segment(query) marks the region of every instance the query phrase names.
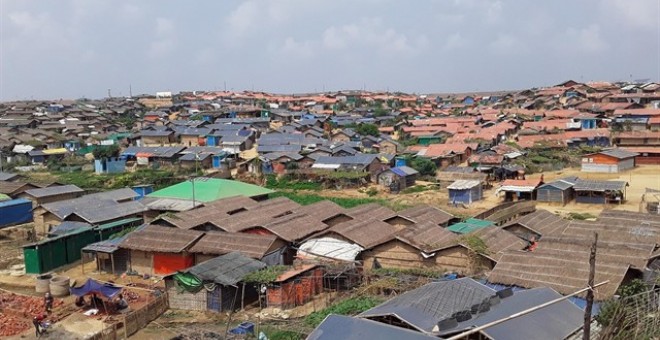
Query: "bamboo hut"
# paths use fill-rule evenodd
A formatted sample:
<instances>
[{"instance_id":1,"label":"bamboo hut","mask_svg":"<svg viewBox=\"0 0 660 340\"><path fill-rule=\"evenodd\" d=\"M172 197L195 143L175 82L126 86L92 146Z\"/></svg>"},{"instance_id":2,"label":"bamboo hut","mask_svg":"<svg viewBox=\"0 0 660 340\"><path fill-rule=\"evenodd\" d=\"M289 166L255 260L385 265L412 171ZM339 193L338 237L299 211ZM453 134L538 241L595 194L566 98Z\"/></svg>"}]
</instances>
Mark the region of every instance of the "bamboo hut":
<instances>
[{"instance_id":1,"label":"bamboo hut","mask_svg":"<svg viewBox=\"0 0 660 340\"><path fill-rule=\"evenodd\" d=\"M129 234L119 245L119 248L129 250L129 267L131 271L143 274L155 275L156 274L168 274L188 268L194 264L194 256L186 251L195 242L203 236L203 232L192 230L183 230L176 228L149 225L143 229Z\"/></svg>"},{"instance_id":2,"label":"bamboo hut","mask_svg":"<svg viewBox=\"0 0 660 340\"><path fill-rule=\"evenodd\" d=\"M585 238L579 239L568 237L558 237L544 236L537 249L532 252L516 251L504 252L497 264L488 277L489 281L493 283L512 285L528 288L543 287L549 287L563 294L569 294L587 286L589 271L589 257L592 240ZM642 270L646 267L646 263L653 253L655 245L599 241L596 265L595 282L611 281L594 292L596 300L605 300L613 296L619 287L633 279L642 277Z\"/></svg>"},{"instance_id":3,"label":"bamboo hut","mask_svg":"<svg viewBox=\"0 0 660 340\"><path fill-rule=\"evenodd\" d=\"M264 263L247 257L237 252L234 252L214 258L178 273L165 277L165 285L168 295L170 307L176 309L206 311L206 310L219 312L235 310L258 300L258 293L252 285L246 285L242 281L245 276L266 267Z\"/></svg>"},{"instance_id":4,"label":"bamboo hut","mask_svg":"<svg viewBox=\"0 0 660 340\"><path fill-rule=\"evenodd\" d=\"M399 211L399 215L414 221L417 223L421 223L432 222L437 225L445 227L455 220L457 220L456 217L449 213L435 207L431 206L427 204L422 204L416 206Z\"/></svg>"},{"instance_id":5,"label":"bamboo hut","mask_svg":"<svg viewBox=\"0 0 660 340\"><path fill-rule=\"evenodd\" d=\"M277 237L272 235L259 235L240 233L214 232L208 232L187 251L195 256L195 263L199 264L215 257L233 252L239 252L247 257L259 260L270 265L286 264L290 264L292 260L292 256L287 256L287 247L288 243Z\"/></svg>"},{"instance_id":6,"label":"bamboo hut","mask_svg":"<svg viewBox=\"0 0 660 340\"><path fill-rule=\"evenodd\" d=\"M537 239L543 235L555 233L564 229L569 222L561 217L546 210L539 209L529 214L517 218L503 225L502 224L502 229L506 230L525 240L529 240L533 237Z\"/></svg>"}]
</instances>

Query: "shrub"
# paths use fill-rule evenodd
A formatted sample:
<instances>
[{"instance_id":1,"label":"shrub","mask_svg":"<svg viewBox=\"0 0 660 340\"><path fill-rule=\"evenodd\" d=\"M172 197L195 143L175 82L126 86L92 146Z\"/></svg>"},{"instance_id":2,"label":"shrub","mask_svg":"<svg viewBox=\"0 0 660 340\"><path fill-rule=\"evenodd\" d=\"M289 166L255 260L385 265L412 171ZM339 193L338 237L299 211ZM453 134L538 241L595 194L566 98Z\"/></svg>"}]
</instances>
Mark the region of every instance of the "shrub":
<instances>
[{"instance_id":1,"label":"shrub","mask_svg":"<svg viewBox=\"0 0 660 340\"><path fill-rule=\"evenodd\" d=\"M415 157L410 163L412 168L418 171L421 176L435 176L437 170L437 166L430 160L425 158Z\"/></svg>"},{"instance_id":2,"label":"shrub","mask_svg":"<svg viewBox=\"0 0 660 340\"><path fill-rule=\"evenodd\" d=\"M382 301L373 297L368 297L363 297L349 298L322 310L313 313L307 316L304 321L308 325L314 327L318 326L329 314L348 315L355 315L372 308L379 304Z\"/></svg>"}]
</instances>

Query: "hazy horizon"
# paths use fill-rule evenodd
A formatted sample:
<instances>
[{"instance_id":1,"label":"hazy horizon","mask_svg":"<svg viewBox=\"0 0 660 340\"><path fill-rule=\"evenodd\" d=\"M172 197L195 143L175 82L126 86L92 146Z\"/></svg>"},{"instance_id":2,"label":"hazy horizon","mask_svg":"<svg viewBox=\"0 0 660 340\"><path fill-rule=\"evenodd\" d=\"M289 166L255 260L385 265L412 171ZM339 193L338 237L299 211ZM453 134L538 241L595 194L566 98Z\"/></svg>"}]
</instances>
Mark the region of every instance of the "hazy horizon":
<instances>
[{"instance_id":1,"label":"hazy horizon","mask_svg":"<svg viewBox=\"0 0 660 340\"><path fill-rule=\"evenodd\" d=\"M251 90L285 94L356 89L413 93L452 93L514 90L553 85L569 79L580 81L626 81L640 79L660 80L660 1L648 0L559 1L547 2L465 0L461 1L426 0L412 3L385 0L339 1L328 2L296 0L201 1L190 4L171 1L23 0L1 0L0 8L0 102L34 98L46 100L107 97L109 88L113 96L129 96L129 86L134 94L153 94L157 91L230 90Z\"/></svg>"}]
</instances>

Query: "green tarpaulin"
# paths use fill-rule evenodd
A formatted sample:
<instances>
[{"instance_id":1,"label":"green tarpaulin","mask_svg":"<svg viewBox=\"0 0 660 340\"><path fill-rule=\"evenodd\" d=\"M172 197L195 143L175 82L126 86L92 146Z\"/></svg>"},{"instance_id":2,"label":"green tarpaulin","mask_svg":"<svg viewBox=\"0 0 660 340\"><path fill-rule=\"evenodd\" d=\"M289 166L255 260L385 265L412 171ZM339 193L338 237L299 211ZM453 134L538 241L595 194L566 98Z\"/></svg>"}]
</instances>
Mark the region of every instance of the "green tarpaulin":
<instances>
[{"instance_id":1,"label":"green tarpaulin","mask_svg":"<svg viewBox=\"0 0 660 340\"><path fill-rule=\"evenodd\" d=\"M199 291L199 290L203 288L203 283L199 278L192 274L179 272L173 275L173 277L177 285L182 291L186 291L191 293L195 293Z\"/></svg>"}]
</instances>

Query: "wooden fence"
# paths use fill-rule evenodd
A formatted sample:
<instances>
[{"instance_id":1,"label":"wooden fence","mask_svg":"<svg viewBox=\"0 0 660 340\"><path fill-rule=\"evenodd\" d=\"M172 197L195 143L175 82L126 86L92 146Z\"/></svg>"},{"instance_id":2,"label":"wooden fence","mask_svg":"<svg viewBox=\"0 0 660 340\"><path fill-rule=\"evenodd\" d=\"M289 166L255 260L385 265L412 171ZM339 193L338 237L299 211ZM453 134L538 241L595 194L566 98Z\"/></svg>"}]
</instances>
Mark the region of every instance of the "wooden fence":
<instances>
[{"instance_id":1,"label":"wooden fence","mask_svg":"<svg viewBox=\"0 0 660 340\"><path fill-rule=\"evenodd\" d=\"M151 296L149 301L143 308L120 315L116 316L116 321L90 339L95 340L106 340L125 339L134 334L164 313L169 308L168 303L168 298L166 292L158 296Z\"/></svg>"}]
</instances>

